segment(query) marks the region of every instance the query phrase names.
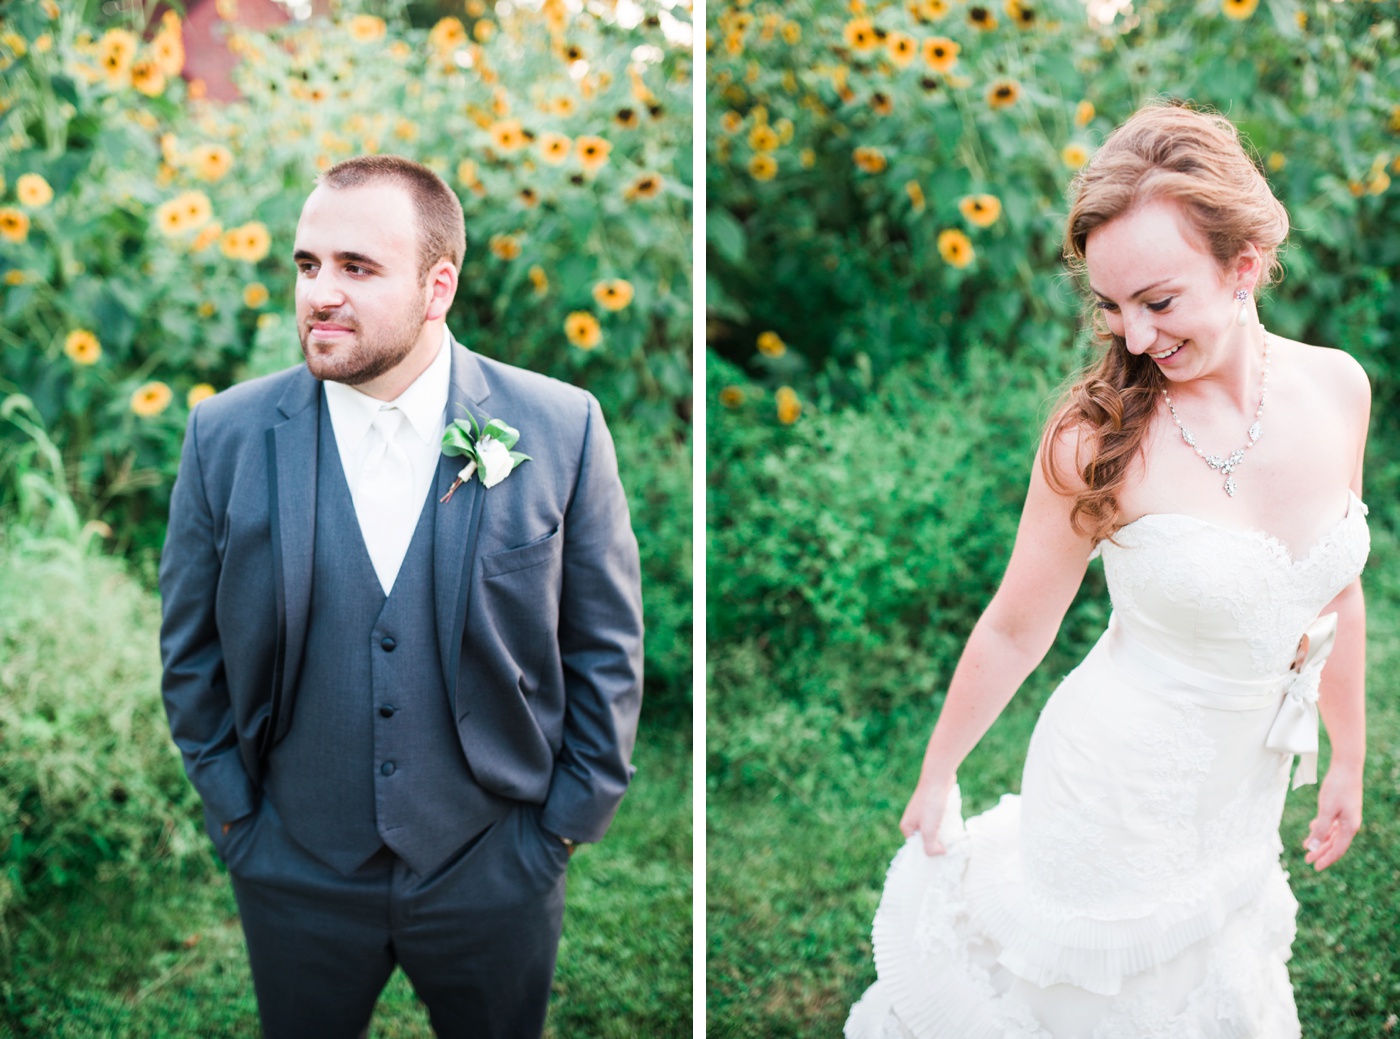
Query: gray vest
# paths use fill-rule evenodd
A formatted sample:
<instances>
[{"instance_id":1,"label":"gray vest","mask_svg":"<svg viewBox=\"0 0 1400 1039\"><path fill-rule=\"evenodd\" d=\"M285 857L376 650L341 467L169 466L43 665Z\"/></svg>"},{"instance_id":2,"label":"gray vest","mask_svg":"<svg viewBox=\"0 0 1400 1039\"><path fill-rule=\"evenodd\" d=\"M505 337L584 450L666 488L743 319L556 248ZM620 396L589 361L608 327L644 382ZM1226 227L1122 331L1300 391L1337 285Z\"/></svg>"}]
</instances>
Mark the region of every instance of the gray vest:
<instances>
[{"instance_id":1,"label":"gray vest","mask_svg":"<svg viewBox=\"0 0 1400 1039\"><path fill-rule=\"evenodd\" d=\"M290 732L270 753L264 789L297 842L344 875L353 872L385 844L421 876L431 872L508 808L508 802L479 788L465 759L442 676L435 623L433 545L435 504L432 487L390 595L385 597L365 548L322 391L318 442L317 499L311 606L303 661Z\"/></svg>"}]
</instances>

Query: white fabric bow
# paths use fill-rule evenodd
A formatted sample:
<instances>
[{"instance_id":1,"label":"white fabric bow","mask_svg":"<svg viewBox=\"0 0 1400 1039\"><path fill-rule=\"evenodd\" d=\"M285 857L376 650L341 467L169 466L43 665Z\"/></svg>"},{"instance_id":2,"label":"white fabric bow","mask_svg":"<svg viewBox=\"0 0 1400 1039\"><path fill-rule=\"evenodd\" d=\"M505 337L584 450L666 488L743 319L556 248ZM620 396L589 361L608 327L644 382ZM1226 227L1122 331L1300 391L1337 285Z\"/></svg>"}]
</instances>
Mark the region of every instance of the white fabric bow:
<instances>
[{"instance_id":1,"label":"white fabric bow","mask_svg":"<svg viewBox=\"0 0 1400 1039\"><path fill-rule=\"evenodd\" d=\"M1299 758L1292 785L1293 789L1317 782L1317 762L1319 743L1318 701L1322 668L1334 645L1337 626L1337 613L1330 613L1320 617L1308 628L1299 644L1299 654L1285 689L1285 696L1266 740L1266 747L1287 754L1297 754Z\"/></svg>"}]
</instances>

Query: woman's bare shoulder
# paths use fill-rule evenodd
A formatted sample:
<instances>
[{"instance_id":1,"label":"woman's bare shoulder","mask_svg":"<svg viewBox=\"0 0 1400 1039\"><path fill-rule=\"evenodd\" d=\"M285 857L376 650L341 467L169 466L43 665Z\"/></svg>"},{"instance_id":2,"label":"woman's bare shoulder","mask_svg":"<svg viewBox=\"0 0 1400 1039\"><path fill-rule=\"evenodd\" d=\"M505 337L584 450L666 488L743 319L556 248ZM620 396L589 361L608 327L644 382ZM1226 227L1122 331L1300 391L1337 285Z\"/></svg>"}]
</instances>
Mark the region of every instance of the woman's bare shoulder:
<instances>
[{"instance_id":1,"label":"woman's bare shoulder","mask_svg":"<svg viewBox=\"0 0 1400 1039\"><path fill-rule=\"evenodd\" d=\"M1325 394L1334 402L1350 411L1361 409L1368 412L1371 395L1369 379L1363 367L1352 355L1341 349L1313 345L1274 337L1287 355L1291 357L1308 385Z\"/></svg>"}]
</instances>

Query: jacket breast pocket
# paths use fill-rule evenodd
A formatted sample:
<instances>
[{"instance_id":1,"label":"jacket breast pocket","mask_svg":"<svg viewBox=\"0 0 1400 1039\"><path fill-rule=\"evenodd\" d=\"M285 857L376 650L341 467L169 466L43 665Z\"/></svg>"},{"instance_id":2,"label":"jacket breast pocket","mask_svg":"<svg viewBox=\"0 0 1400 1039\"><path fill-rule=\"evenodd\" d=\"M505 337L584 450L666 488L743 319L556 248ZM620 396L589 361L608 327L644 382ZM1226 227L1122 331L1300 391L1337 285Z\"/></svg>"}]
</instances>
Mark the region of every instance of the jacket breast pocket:
<instances>
[{"instance_id":1,"label":"jacket breast pocket","mask_svg":"<svg viewBox=\"0 0 1400 1039\"><path fill-rule=\"evenodd\" d=\"M481 557L481 623L477 634L491 639L498 653L504 651L503 665L510 670L500 677L529 695L552 682L551 675L558 670L559 607L562 591L563 537L558 526L549 535L528 544Z\"/></svg>"},{"instance_id":2,"label":"jacket breast pocket","mask_svg":"<svg viewBox=\"0 0 1400 1039\"><path fill-rule=\"evenodd\" d=\"M499 551L481 557L482 577L487 580L538 566L551 560L555 561L557 571L562 548L561 528L556 526L550 533L539 539L518 547Z\"/></svg>"}]
</instances>

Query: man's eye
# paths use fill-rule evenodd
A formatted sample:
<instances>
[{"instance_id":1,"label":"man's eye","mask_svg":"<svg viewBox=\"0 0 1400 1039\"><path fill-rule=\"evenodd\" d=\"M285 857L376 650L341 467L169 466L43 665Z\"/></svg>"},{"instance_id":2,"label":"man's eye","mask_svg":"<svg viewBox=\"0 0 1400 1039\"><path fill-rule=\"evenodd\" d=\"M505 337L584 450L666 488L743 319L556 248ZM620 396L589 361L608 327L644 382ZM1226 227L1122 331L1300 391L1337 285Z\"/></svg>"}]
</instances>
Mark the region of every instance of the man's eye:
<instances>
[{"instance_id":1,"label":"man's eye","mask_svg":"<svg viewBox=\"0 0 1400 1039\"><path fill-rule=\"evenodd\" d=\"M1147 304L1148 309L1154 312L1162 312L1170 306L1175 297L1169 297L1160 301Z\"/></svg>"},{"instance_id":2,"label":"man's eye","mask_svg":"<svg viewBox=\"0 0 1400 1039\"><path fill-rule=\"evenodd\" d=\"M345 266L348 273L359 275L360 274L370 274L369 270L358 265L353 264Z\"/></svg>"},{"instance_id":3,"label":"man's eye","mask_svg":"<svg viewBox=\"0 0 1400 1039\"><path fill-rule=\"evenodd\" d=\"M310 263L301 263L297 265L297 267L300 274L307 276L314 274L318 270L318 265Z\"/></svg>"}]
</instances>

